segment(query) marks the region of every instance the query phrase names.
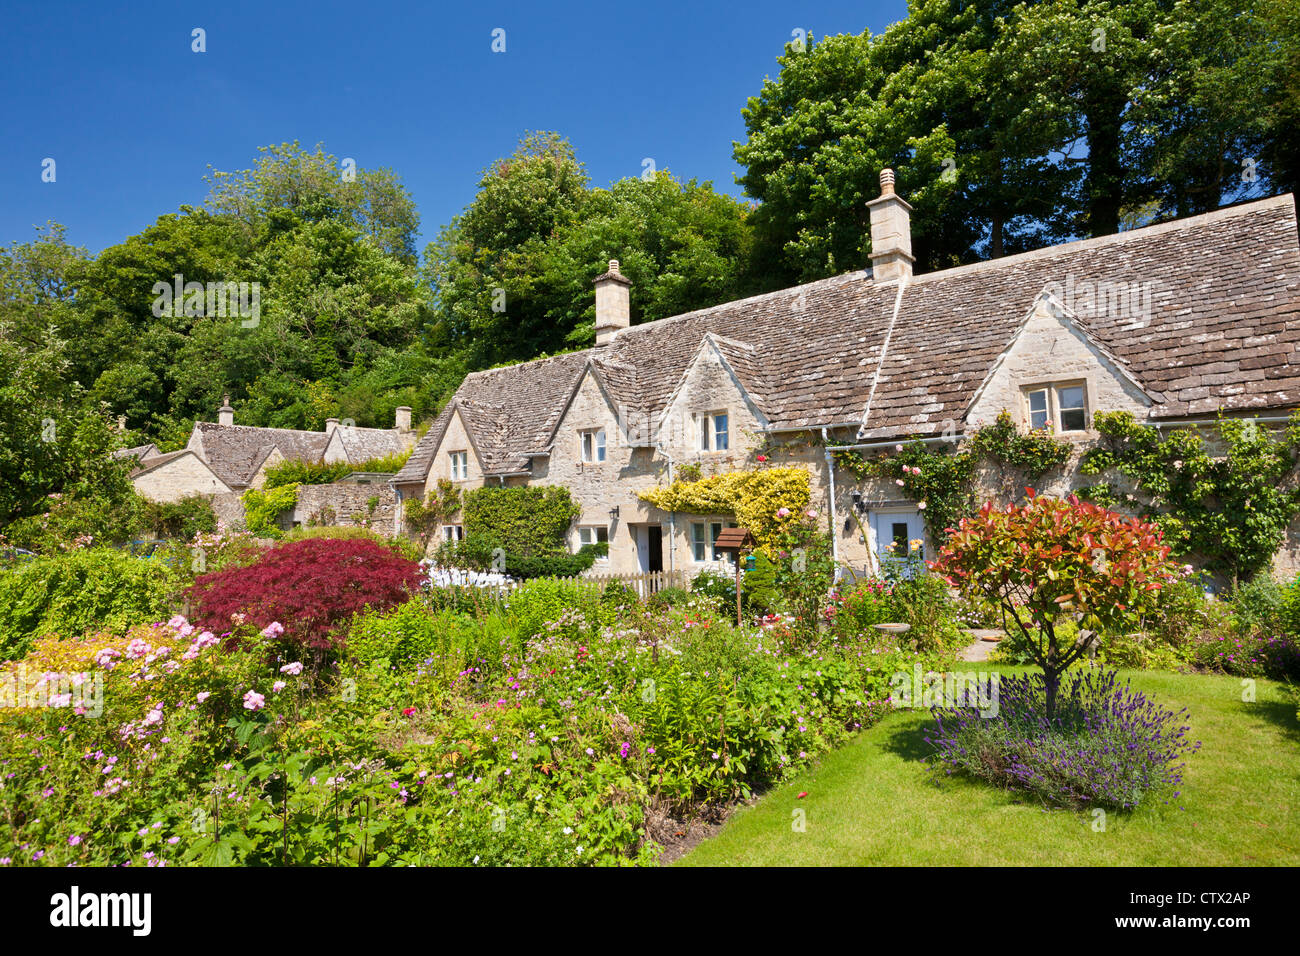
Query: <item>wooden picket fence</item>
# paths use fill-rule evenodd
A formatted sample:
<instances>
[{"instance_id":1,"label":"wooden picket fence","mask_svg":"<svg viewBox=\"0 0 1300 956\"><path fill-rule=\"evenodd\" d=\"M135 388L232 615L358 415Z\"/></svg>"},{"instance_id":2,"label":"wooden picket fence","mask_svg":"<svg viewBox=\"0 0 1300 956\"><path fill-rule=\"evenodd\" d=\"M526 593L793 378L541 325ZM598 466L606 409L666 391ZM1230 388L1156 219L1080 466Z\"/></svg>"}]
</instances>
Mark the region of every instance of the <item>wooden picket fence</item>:
<instances>
[{"instance_id":1,"label":"wooden picket fence","mask_svg":"<svg viewBox=\"0 0 1300 956\"><path fill-rule=\"evenodd\" d=\"M643 572L628 574L587 574L580 576L578 580L595 583L603 588L610 583L619 583L631 589L643 600L656 592L670 587L689 588L690 578L686 571L678 569L670 571Z\"/></svg>"}]
</instances>

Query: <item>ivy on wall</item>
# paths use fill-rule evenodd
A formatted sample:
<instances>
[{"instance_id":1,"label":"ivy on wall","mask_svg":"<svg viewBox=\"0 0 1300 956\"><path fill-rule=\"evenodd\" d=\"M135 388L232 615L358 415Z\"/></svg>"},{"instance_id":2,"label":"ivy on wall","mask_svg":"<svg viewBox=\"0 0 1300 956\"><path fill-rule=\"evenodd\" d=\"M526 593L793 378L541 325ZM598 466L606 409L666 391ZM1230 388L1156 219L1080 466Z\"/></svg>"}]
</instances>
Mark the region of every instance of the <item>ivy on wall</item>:
<instances>
[{"instance_id":1,"label":"ivy on wall","mask_svg":"<svg viewBox=\"0 0 1300 956\"><path fill-rule=\"evenodd\" d=\"M793 466L730 472L696 480L675 480L671 485L639 492L640 499L665 511L707 515L711 514L732 515L738 524L752 533L759 547L769 551L775 547L778 539L791 523L799 521L809 507L811 499L810 476L805 468Z\"/></svg>"},{"instance_id":2,"label":"ivy on wall","mask_svg":"<svg viewBox=\"0 0 1300 956\"><path fill-rule=\"evenodd\" d=\"M565 551L565 539L571 524L581 513L581 507L572 501L569 490L562 486L519 486L497 487L486 486L465 492L462 506L463 524L467 537L472 534L491 541L511 555L526 557L558 554Z\"/></svg>"},{"instance_id":3,"label":"ivy on wall","mask_svg":"<svg viewBox=\"0 0 1300 956\"><path fill-rule=\"evenodd\" d=\"M900 443L894 455L883 455L869 458L851 450L836 450L833 444L829 445L836 463L860 479L891 479L923 510L928 536L935 542L945 539L947 529L955 527L961 518L975 510L974 481L976 468L980 461L988 461L1012 470L1032 482L1054 468L1062 467L1070 457L1071 444L1044 431L1021 434L1009 413L1003 410L994 423L979 428L958 447L955 442L936 449L920 441Z\"/></svg>"},{"instance_id":4,"label":"ivy on wall","mask_svg":"<svg viewBox=\"0 0 1300 956\"><path fill-rule=\"evenodd\" d=\"M1221 448L1212 449L1197 429L1181 428L1164 435L1138 422L1127 412L1097 413L1093 424L1102 437L1101 445L1084 455L1080 468L1085 475L1100 475L1112 470L1132 481L1134 491L1121 495L1111 482L1103 481L1077 492L1103 506L1137 510L1160 526L1175 553L1203 555L1208 569L1227 573L1239 581L1264 571L1286 539L1286 529L1300 512L1300 494L1293 479L1300 442L1300 411L1295 412L1278 438L1249 420L1220 418L1215 429Z\"/></svg>"},{"instance_id":5,"label":"ivy on wall","mask_svg":"<svg viewBox=\"0 0 1300 956\"><path fill-rule=\"evenodd\" d=\"M255 537L279 539L283 533L277 522L280 514L295 507L297 502L297 483L272 488L250 489L240 497L245 509L245 521L247 528Z\"/></svg>"}]
</instances>

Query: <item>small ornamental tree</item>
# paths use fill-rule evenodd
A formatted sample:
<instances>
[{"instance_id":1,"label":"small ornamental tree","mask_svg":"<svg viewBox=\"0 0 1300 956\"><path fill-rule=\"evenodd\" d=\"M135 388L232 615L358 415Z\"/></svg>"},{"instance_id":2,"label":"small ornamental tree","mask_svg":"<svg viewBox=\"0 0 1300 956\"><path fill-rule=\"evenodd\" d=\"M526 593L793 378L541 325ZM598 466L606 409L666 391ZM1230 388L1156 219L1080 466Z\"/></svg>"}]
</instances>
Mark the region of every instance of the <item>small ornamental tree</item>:
<instances>
[{"instance_id":1,"label":"small ornamental tree","mask_svg":"<svg viewBox=\"0 0 1300 956\"><path fill-rule=\"evenodd\" d=\"M200 576L187 593L194 605L193 624L220 633L231 631L236 615L244 615L243 623L262 629L276 621L283 627L285 640L323 651L337 644L337 629L366 607L383 612L406 600L421 585L422 573L419 563L399 556L390 549L367 540L318 538L293 542L271 549L251 565Z\"/></svg>"},{"instance_id":2,"label":"small ornamental tree","mask_svg":"<svg viewBox=\"0 0 1300 956\"><path fill-rule=\"evenodd\" d=\"M997 509L987 502L976 516L962 519L930 567L967 597L978 597L1000 606L1005 617L1023 634L1045 678L1047 717L1053 718L1061 674L1086 651L1087 641L1062 648L1059 637L1060 626L1068 619L1097 633L1118 633L1133 627L1153 610L1161 588L1179 577L1158 527L1139 518L1127 518L1072 496L1067 500L1036 496L1032 488L1027 488L1028 503Z\"/></svg>"}]
</instances>

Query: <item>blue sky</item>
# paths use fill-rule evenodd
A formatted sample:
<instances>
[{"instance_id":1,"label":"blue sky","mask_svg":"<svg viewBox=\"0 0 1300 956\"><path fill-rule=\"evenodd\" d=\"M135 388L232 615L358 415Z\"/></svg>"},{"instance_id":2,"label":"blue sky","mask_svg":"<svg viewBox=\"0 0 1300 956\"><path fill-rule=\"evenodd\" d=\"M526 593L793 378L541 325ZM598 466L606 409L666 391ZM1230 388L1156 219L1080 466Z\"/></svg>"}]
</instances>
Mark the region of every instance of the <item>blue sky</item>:
<instances>
[{"instance_id":1,"label":"blue sky","mask_svg":"<svg viewBox=\"0 0 1300 956\"><path fill-rule=\"evenodd\" d=\"M510 152L525 130L556 130L570 138L596 186L642 172L642 159L739 196L731 144L745 135L740 109L776 66L775 58L796 27L817 35L880 30L906 15L905 0L797 5L756 0L744 3L485 3L480 5L364 2L159 3L137 0L123 4L51 2L7 5L0 41L0 131L0 242L28 241L48 219L66 224L70 241L97 253L185 203L202 203L208 166L228 170L253 166L258 146L296 140L370 167L389 166L402 176L422 215L420 247L472 199L480 170ZM191 52L191 29L205 29L207 53ZM56 182L41 182L42 160L56 160ZM492 53L492 30L505 29L506 53Z\"/></svg>"}]
</instances>

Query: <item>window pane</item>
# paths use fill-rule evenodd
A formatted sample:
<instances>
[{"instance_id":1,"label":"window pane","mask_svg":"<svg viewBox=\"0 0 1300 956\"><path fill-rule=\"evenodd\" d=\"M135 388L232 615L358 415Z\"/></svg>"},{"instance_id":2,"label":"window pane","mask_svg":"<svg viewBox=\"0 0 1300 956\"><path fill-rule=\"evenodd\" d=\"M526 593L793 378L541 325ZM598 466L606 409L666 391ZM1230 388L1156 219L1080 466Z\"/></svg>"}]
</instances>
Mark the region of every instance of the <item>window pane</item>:
<instances>
[{"instance_id":1,"label":"window pane","mask_svg":"<svg viewBox=\"0 0 1300 956\"><path fill-rule=\"evenodd\" d=\"M602 429L596 433L597 460L602 462L606 460L606 432Z\"/></svg>"},{"instance_id":2,"label":"window pane","mask_svg":"<svg viewBox=\"0 0 1300 956\"><path fill-rule=\"evenodd\" d=\"M1030 428L1034 430L1046 428L1049 420L1048 405L1048 395L1046 389L1032 391L1028 396Z\"/></svg>"},{"instance_id":3,"label":"window pane","mask_svg":"<svg viewBox=\"0 0 1300 956\"><path fill-rule=\"evenodd\" d=\"M1082 386L1073 386L1058 389L1058 399L1059 405L1062 410L1071 409L1077 409L1082 410L1084 407L1084 391Z\"/></svg>"},{"instance_id":4,"label":"window pane","mask_svg":"<svg viewBox=\"0 0 1300 956\"><path fill-rule=\"evenodd\" d=\"M1086 429L1086 415L1084 409L1080 408L1076 409L1065 409L1063 408L1060 413L1061 417L1061 427L1063 431L1081 431Z\"/></svg>"},{"instance_id":5,"label":"window pane","mask_svg":"<svg viewBox=\"0 0 1300 956\"><path fill-rule=\"evenodd\" d=\"M905 557L909 554L909 548L908 525L906 522L892 522L892 539L895 546L894 552L896 556Z\"/></svg>"},{"instance_id":6,"label":"window pane","mask_svg":"<svg viewBox=\"0 0 1300 956\"><path fill-rule=\"evenodd\" d=\"M592 543L591 536L592 529L583 527L579 529L579 542L580 546L585 546Z\"/></svg>"},{"instance_id":7,"label":"window pane","mask_svg":"<svg viewBox=\"0 0 1300 956\"><path fill-rule=\"evenodd\" d=\"M728 414L719 414L714 417L715 439L714 446L715 450L727 450L729 446L728 431Z\"/></svg>"},{"instance_id":8,"label":"window pane","mask_svg":"<svg viewBox=\"0 0 1300 956\"><path fill-rule=\"evenodd\" d=\"M704 524L700 523L692 523L692 547L694 560L698 562L702 562L706 560L706 548L707 544L706 535L706 528Z\"/></svg>"},{"instance_id":9,"label":"window pane","mask_svg":"<svg viewBox=\"0 0 1300 956\"><path fill-rule=\"evenodd\" d=\"M710 423L707 416L697 418L700 442L699 445L700 450L707 451L710 447L710 440L709 431Z\"/></svg>"},{"instance_id":10,"label":"window pane","mask_svg":"<svg viewBox=\"0 0 1300 956\"><path fill-rule=\"evenodd\" d=\"M595 528L596 536L596 541L599 543L608 543L608 528L604 526Z\"/></svg>"}]
</instances>

